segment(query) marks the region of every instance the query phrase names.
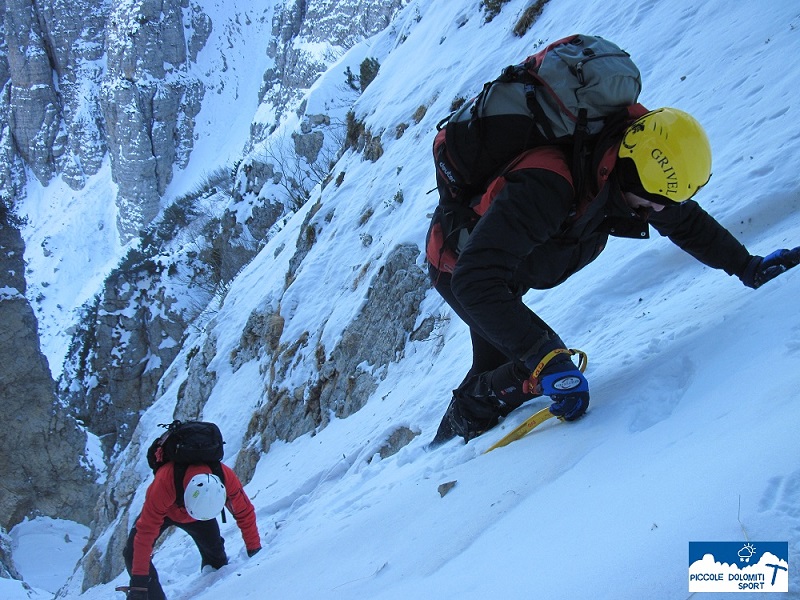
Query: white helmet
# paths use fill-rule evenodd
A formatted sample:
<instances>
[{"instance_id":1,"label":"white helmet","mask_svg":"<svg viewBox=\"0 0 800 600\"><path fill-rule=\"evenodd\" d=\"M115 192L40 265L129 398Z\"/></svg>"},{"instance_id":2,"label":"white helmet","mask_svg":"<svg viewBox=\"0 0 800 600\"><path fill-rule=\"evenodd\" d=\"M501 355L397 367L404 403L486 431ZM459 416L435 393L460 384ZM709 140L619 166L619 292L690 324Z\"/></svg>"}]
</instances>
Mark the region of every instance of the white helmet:
<instances>
[{"instance_id":1,"label":"white helmet","mask_svg":"<svg viewBox=\"0 0 800 600\"><path fill-rule=\"evenodd\" d=\"M208 473L194 475L184 491L184 501L185 507L190 516L197 520L209 520L215 518L223 509L227 495L224 485L216 475Z\"/></svg>"}]
</instances>

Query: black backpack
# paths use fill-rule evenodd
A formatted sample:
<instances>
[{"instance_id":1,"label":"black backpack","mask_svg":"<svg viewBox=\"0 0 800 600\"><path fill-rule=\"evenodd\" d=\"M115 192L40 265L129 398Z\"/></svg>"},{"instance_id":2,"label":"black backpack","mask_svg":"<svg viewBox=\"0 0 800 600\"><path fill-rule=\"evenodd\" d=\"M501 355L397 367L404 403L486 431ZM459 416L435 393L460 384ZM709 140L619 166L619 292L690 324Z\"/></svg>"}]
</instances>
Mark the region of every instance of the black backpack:
<instances>
[{"instance_id":1,"label":"black backpack","mask_svg":"<svg viewBox=\"0 0 800 600\"><path fill-rule=\"evenodd\" d=\"M212 473L218 476L224 485L225 479L221 464L224 452L224 441L220 430L216 424L210 422L174 420L171 424L159 424L168 430L153 442L147 452L148 464L154 473L167 462L174 462L174 477L176 493L176 505L184 507L184 479L188 465L205 464L210 468Z\"/></svg>"},{"instance_id":2,"label":"black backpack","mask_svg":"<svg viewBox=\"0 0 800 600\"><path fill-rule=\"evenodd\" d=\"M642 86L640 72L627 53L614 43L597 36L573 35L555 42L516 65L505 67L498 78L485 84L481 92L439 123L433 150L440 190L446 200L469 204L474 197L483 193L491 180L500 175L507 166L524 151L543 145L561 145L572 158L572 172L577 198L582 192L584 165L605 126L626 117L626 108L636 103Z\"/></svg>"}]
</instances>

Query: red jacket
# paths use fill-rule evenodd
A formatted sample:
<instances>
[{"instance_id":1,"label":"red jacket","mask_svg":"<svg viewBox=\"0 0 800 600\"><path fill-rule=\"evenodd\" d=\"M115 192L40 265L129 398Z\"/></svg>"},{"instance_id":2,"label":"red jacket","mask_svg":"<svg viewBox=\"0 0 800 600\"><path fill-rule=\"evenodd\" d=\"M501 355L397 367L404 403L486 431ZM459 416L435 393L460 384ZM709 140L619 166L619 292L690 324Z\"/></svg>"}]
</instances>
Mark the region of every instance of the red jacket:
<instances>
[{"instance_id":1,"label":"red jacket","mask_svg":"<svg viewBox=\"0 0 800 600\"><path fill-rule=\"evenodd\" d=\"M177 505L173 463L166 463L156 471L154 480L147 489L144 505L136 524L136 533L133 544L132 575L148 575L150 559L156 539L166 518L178 523L187 523L195 521L184 508ZM243 489L241 482L232 469L223 464L222 468L224 473L227 498L225 505L236 521L248 551L262 547L255 517L255 509ZM189 465L184 480L184 486L188 485L192 477L198 474L210 473L211 469L205 465Z\"/></svg>"}]
</instances>

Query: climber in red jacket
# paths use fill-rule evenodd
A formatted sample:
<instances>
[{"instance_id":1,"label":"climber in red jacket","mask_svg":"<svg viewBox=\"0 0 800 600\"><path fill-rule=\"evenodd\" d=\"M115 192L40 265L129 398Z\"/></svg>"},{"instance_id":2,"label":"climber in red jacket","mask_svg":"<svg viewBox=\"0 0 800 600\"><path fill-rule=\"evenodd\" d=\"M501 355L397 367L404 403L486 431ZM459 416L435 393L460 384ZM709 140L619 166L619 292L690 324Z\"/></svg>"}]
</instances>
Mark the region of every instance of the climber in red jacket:
<instances>
[{"instance_id":1,"label":"climber in red jacket","mask_svg":"<svg viewBox=\"0 0 800 600\"><path fill-rule=\"evenodd\" d=\"M232 469L221 463L224 484L208 465L201 464L188 466L184 478L184 507L179 506L176 500L176 485L174 479L174 463L168 461L156 471L154 480L148 488L142 510L130 532L123 554L126 566L130 576L130 585L127 596L129 600L164 600L165 596L159 581L158 574L151 560L153 546L160 535L171 526L178 527L191 536L201 554L201 569L207 565L215 569L225 566L228 561L216 516L220 514L224 506L232 514L241 532L248 556L253 557L261 548L261 542L257 526L254 507L244 491L241 482Z\"/></svg>"}]
</instances>

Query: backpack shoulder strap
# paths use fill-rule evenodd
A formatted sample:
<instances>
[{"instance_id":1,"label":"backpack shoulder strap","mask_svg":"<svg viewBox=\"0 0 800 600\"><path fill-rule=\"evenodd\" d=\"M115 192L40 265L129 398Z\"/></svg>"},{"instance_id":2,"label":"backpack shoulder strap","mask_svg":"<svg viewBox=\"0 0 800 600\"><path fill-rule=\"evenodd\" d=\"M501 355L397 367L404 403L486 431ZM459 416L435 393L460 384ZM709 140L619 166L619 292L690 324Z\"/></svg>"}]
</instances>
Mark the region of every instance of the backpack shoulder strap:
<instances>
[{"instance_id":1,"label":"backpack shoulder strap","mask_svg":"<svg viewBox=\"0 0 800 600\"><path fill-rule=\"evenodd\" d=\"M180 507L184 507L184 481L188 465L181 463L173 463L174 469L174 479L176 494L176 504Z\"/></svg>"},{"instance_id":2,"label":"backpack shoulder strap","mask_svg":"<svg viewBox=\"0 0 800 600\"><path fill-rule=\"evenodd\" d=\"M176 505L180 507L185 507L184 498L184 481L186 474L189 465L184 463L173 463L174 467L174 479L176 494ZM220 461L204 463L211 469L212 474L217 475L224 486L225 483L225 474Z\"/></svg>"},{"instance_id":3,"label":"backpack shoulder strap","mask_svg":"<svg viewBox=\"0 0 800 600\"><path fill-rule=\"evenodd\" d=\"M222 467L222 463L219 461L215 461L213 462L207 463L213 474L217 476L224 485L225 483L225 476L224 471Z\"/></svg>"},{"instance_id":4,"label":"backpack shoulder strap","mask_svg":"<svg viewBox=\"0 0 800 600\"><path fill-rule=\"evenodd\" d=\"M536 147L523 153L504 170L503 175L516 170L534 168L548 170L560 175L572 183L572 175L568 165L564 151L561 147L553 145Z\"/></svg>"},{"instance_id":5,"label":"backpack shoulder strap","mask_svg":"<svg viewBox=\"0 0 800 600\"><path fill-rule=\"evenodd\" d=\"M563 150L557 146L540 146L523 153L508 165L501 174L490 183L486 191L480 198L478 203L473 206L473 211L477 214L482 216L506 184L505 176L512 172L525 169L539 169L552 172L564 178L570 185L574 186L573 178Z\"/></svg>"},{"instance_id":6,"label":"backpack shoulder strap","mask_svg":"<svg viewBox=\"0 0 800 600\"><path fill-rule=\"evenodd\" d=\"M221 461L217 461L206 464L212 469L212 474L217 475L224 486L225 484L225 476ZM222 507L221 514L221 519L223 523L227 522L225 514L225 506Z\"/></svg>"}]
</instances>

